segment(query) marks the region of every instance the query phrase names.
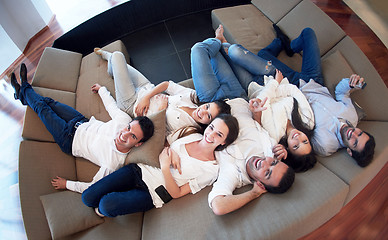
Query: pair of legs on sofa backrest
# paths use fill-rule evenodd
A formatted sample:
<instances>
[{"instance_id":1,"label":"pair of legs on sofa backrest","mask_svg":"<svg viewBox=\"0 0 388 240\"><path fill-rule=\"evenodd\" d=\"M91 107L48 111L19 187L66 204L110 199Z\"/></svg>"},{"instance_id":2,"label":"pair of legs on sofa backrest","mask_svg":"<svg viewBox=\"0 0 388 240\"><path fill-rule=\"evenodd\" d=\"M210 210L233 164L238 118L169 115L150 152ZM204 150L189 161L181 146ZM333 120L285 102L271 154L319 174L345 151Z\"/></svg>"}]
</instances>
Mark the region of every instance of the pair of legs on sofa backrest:
<instances>
[{"instance_id":1,"label":"pair of legs on sofa backrest","mask_svg":"<svg viewBox=\"0 0 388 240\"><path fill-rule=\"evenodd\" d=\"M315 135L311 140L318 154L327 156L342 148L347 148L349 154L363 167L369 164L373 157L375 144L373 136L355 127L358 122L357 114L350 98L350 91L358 84L365 80L357 75L353 75L348 79L343 79L337 86L335 100L324 85L319 47L314 30L310 28L303 29L300 35L290 42L288 38L275 24L274 26L277 36L267 47L259 51L258 56L237 44L230 45L223 36L218 36L216 31L216 38L208 39L201 43L196 44L192 49L192 68L194 85L200 89L204 86L222 86L224 80L219 72L224 71L233 76L228 76L228 81L238 82L247 93L250 82L256 82L264 86L263 75L274 75L276 68L282 72L289 82L299 87L308 100L314 112L316 124ZM289 56L295 53L303 52L302 68L300 72L295 71L276 58L284 48ZM198 93L200 97L213 97L206 95L210 92L205 92L204 94ZM219 89L212 89L216 93ZM242 91L238 87L236 91ZM217 74L212 75L211 71Z\"/></svg>"}]
</instances>

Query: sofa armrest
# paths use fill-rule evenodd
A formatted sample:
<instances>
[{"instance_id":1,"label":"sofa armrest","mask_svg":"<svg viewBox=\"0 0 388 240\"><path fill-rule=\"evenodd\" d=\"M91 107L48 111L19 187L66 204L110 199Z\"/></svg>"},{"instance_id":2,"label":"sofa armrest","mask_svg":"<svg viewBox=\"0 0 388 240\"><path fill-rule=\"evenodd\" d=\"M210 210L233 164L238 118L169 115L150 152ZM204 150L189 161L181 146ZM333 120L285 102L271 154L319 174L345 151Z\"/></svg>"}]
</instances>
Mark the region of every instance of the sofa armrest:
<instances>
[{"instance_id":1,"label":"sofa armrest","mask_svg":"<svg viewBox=\"0 0 388 240\"><path fill-rule=\"evenodd\" d=\"M21 142L19 152L19 187L22 212L24 224L28 239L49 239L51 236L47 221L45 215L43 207L40 200L40 196L52 193L57 192L51 184L51 179L58 176L68 179L76 180L76 175L75 162L73 157L62 152L56 143L41 142L25 140Z\"/></svg>"}]
</instances>

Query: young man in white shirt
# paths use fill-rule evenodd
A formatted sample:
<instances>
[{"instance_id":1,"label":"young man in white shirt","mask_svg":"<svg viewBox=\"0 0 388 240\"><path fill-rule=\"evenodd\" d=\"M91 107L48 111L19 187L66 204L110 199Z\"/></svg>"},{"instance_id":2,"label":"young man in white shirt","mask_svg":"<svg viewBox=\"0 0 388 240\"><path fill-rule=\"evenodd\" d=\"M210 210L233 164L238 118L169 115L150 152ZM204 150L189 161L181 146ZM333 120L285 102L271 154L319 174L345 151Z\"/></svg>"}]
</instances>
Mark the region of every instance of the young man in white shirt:
<instances>
[{"instance_id":1,"label":"young man in white shirt","mask_svg":"<svg viewBox=\"0 0 388 240\"><path fill-rule=\"evenodd\" d=\"M273 193L283 193L289 189L294 182L295 172L283 162L276 160L284 157L286 150L277 145L275 140L269 136L268 132L264 129L252 118L252 114L248 103L244 99L236 98L227 102L231 105L232 115L236 117L239 123L240 129L238 138L232 145L227 148L227 152L220 162L220 169L217 181L213 184L213 188L208 197L209 205L215 214L222 215L237 210L267 191ZM253 188L249 191L239 194L234 195L233 191L237 188L253 183ZM264 101L259 106L263 107Z\"/></svg>"},{"instance_id":2,"label":"young man in white shirt","mask_svg":"<svg viewBox=\"0 0 388 240\"><path fill-rule=\"evenodd\" d=\"M146 117L140 117L132 120L130 116L118 108L116 102L105 87L101 87L98 83L92 86L92 91L99 94L112 120L105 122L97 120L92 116L89 120L73 108L47 97L43 97L36 93L32 87L27 81L27 70L25 64L22 64L20 73L21 83L21 87L17 82L15 74L11 74L11 83L15 90L15 98L20 100L24 105L28 105L36 112L63 152L78 157L82 157L100 166L100 169L94 177L92 182L88 183L69 181L58 176L52 180L52 185L57 189L67 189L78 192L82 192L86 189L94 182L109 174L123 166L127 155L132 148L139 146L153 135L154 130L154 126L151 120Z\"/></svg>"}]
</instances>

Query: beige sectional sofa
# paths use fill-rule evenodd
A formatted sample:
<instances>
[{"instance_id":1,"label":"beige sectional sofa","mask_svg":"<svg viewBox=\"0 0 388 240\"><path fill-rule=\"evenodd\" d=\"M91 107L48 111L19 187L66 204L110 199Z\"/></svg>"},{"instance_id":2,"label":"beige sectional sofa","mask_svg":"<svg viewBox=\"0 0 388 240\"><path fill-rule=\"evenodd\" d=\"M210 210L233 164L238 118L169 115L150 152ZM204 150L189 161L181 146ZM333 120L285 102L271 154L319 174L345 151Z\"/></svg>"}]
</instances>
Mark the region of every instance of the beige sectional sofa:
<instances>
[{"instance_id":1,"label":"beige sectional sofa","mask_svg":"<svg viewBox=\"0 0 388 240\"><path fill-rule=\"evenodd\" d=\"M307 172L297 174L294 185L287 193L279 195L266 194L239 210L224 216L215 216L208 206L207 196L212 187L206 188L199 193L174 200L159 209L113 218L97 218L93 211L82 204L80 194L54 190L50 183L52 177L59 176L74 180L90 181L98 167L83 159L72 157L61 152L59 148L32 109L27 108L23 132L23 140L20 147L19 172L19 181L21 204L25 228L29 239L48 239L52 238L75 239L270 239L296 239L309 233L327 221L336 214L359 193L388 161L388 111L385 110L388 102L388 91L381 78L363 53L349 37L324 13L309 0L253 0L251 4L214 10L212 14L213 28L223 23L227 40L233 43L239 43L255 53L270 43L275 36L271 23L276 23L291 39L295 38L304 27L311 27L316 31L321 52L325 83L331 90L341 78L350 76L352 72L364 76L368 84L364 90L353 94L353 99L363 108L359 111L363 118L358 126L374 135L376 142L375 156L373 161L367 168L360 168L353 159L342 150L327 158L319 157L316 166ZM107 121L109 117L98 97L90 92L90 86L96 82L106 86L114 96L114 82L106 72L106 63L93 53L84 57L77 53L47 47L40 61L32 83L35 90L44 96L48 96L74 107L88 117L92 116ZM301 56L297 54L291 58L282 53L280 59L297 69L301 67ZM108 51L121 50L129 59L127 51L121 41L117 41L105 47ZM250 188L248 186L235 191L240 192ZM189 79L184 84L192 85Z\"/></svg>"}]
</instances>

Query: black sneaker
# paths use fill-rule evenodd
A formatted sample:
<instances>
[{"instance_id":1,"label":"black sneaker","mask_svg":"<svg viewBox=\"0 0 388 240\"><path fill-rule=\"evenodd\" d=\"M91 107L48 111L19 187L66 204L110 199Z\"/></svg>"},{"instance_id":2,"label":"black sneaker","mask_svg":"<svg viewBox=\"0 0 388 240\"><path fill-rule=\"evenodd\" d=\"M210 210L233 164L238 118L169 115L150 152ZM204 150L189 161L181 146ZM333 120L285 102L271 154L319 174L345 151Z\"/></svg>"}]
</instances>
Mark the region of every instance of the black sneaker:
<instances>
[{"instance_id":1,"label":"black sneaker","mask_svg":"<svg viewBox=\"0 0 388 240\"><path fill-rule=\"evenodd\" d=\"M11 78L11 84L15 91L14 96L15 99L19 99L20 87L19 83L18 83L15 75L12 71Z\"/></svg>"},{"instance_id":2,"label":"black sneaker","mask_svg":"<svg viewBox=\"0 0 388 240\"><path fill-rule=\"evenodd\" d=\"M294 51L291 48L290 44L290 40L287 35L284 34L279 27L275 24L273 24L273 27L276 33L277 38L279 38L281 40L283 48L288 56L291 57L294 55Z\"/></svg>"}]
</instances>

